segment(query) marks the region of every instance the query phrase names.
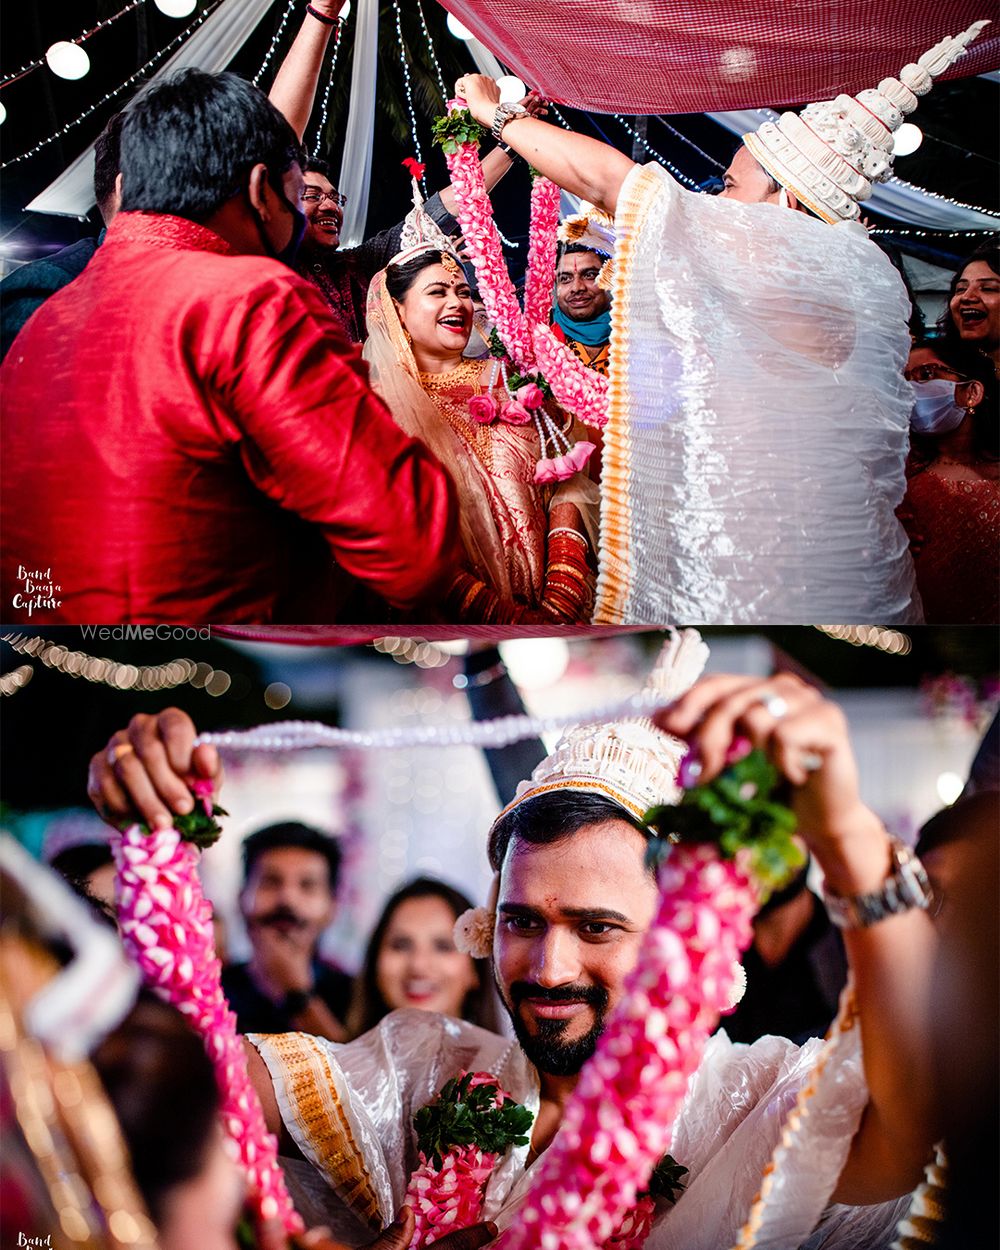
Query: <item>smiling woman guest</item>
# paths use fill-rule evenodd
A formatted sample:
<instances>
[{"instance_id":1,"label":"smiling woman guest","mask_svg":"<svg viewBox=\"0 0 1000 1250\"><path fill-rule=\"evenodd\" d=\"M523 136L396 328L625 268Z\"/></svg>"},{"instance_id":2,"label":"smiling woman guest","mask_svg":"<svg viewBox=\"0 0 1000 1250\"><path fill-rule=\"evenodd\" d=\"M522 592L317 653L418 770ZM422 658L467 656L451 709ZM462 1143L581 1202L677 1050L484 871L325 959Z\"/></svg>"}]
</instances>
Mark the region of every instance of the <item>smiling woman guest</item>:
<instances>
[{"instance_id":1,"label":"smiling woman guest","mask_svg":"<svg viewBox=\"0 0 1000 1250\"><path fill-rule=\"evenodd\" d=\"M987 358L993 365L995 378L1000 379L1000 244L995 239L979 246L959 269L952 280L948 305L938 324L942 334L951 342L958 341Z\"/></svg>"},{"instance_id":2,"label":"smiling woman guest","mask_svg":"<svg viewBox=\"0 0 1000 1250\"><path fill-rule=\"evenodd\" d=\"M402 252L372 280L367 303L368 338L363 353L371 368L370 382L403 430L421 440L449 471L457 487L467 579L458 609L460 620L499 623L588 620L592 598L597 499L596 487L581 472L554 486L536 484L534 476L541 449L537 425L525 407L509 399L497 361L468 359L464 354L473 330L473 305L468 281L455 254L421 243Z\"/></svg>"},{"instance_id":3,"label":"smiling woman guest","mask_svg":"<svg viewBox=\"0 0 1000 1250\"><path fill-rule=\"evenodd\" d=\"M347 1025L353 1037L368 1031L393 1009L410 1008L439 1012L496 1032L498 1025L495 1001L486 964L456 949L452 933L456 919L473 905L462 893L440 881L420 876L399 889L389 898L371 936L356 986Z\"/></svg>"}]
</instances>

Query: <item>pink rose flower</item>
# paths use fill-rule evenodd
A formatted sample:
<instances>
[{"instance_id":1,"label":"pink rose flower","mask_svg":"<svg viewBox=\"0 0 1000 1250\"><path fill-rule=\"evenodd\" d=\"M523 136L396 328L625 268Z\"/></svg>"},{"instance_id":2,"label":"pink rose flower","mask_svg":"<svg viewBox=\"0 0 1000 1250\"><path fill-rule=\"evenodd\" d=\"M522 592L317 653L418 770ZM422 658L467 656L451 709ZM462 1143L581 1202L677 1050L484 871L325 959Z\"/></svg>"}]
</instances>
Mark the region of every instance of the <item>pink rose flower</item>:
<instances>
[{"instance_id":1,"label":"pink rose flower","mask_svg":"<svg viewBox=\"0 0 1000 1250\"><path fill-rule=\"evenodd\" d=\"M528 382L516 389L514 395L518 403L529 409L541 407L544 401L543 393L535 383Z\"/></svg>"},{"instance_id":2,"label":"pink rose flower","mask_svg":"<svg viewBox=\"0 0 1000 1250\"><path fill-rule=\"evenodd\" d=\"M566 465L570 471L570 475L583 470L595 449L595 445L587 441L579 441L572 446L565 456Z\"/></svg>"},{"instance_id":3,"label":"pink rose flower","mask_svg":"<svg viewBox=\"0 0 1000 1250\"><path fill-rule=\"evenodd\" d=\"M498 404L491 395L487 394L472 397L468 404L470 414L473 420L482 425L491 424L498 416Z\"/></svg>"},{"instance_id":4,"label":"pink rose flower","mask_svg":"<svg viewBox=\"0 0 1000 1250\"><path fill-rule=\"evenodd\" d=\"M511 400L504 404L500 414L501 420L510 425L517 426L523 426L531 423L533 419L531 414L524 405L516 400Z\"/></svg>"},{"instance_id":5,"label":"pink rose flower","mask_svg":"<svg viewBox=\"0 0 1000 1250\"><path fill-rule=\"evenodd\" d=\"M542 458L537 463L534 475L534 481L538 484L543 484L559 480L556 469L556 462L548 458Z\"/></svg>"}]
</instances>

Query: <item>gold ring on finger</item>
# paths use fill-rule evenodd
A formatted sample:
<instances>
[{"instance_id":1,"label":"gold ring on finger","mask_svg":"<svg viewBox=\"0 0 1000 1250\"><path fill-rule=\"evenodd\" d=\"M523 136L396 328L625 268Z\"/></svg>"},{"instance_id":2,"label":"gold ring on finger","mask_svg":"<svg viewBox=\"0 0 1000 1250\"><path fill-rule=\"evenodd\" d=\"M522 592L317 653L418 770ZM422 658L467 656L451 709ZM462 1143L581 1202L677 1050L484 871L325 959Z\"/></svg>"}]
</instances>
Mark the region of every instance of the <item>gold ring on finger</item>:
<instances>
[{"instance_id":1,"label":"gold ring on finger","mask_svg":"<svg viewBox=\"0 0 1000 1250\"><path fill-rule=\"evenodd\" d=\"M132 744L128 742L122 742L108 748L107 756L109 765L113 768L121 758L126 755L134 752L134 748Z\"/></svg>"}]
</instances>

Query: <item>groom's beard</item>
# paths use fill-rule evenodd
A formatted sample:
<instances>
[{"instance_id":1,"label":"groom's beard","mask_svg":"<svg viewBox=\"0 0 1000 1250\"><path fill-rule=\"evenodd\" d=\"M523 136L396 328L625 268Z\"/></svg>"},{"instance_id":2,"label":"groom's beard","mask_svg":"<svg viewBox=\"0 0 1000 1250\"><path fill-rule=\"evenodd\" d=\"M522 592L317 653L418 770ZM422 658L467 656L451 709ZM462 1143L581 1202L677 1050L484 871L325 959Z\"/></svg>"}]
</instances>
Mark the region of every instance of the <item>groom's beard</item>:
<instances>
[{"instance_id":1,"label":"groom's beard","mask_svg":"<svg viewBox=\"0 0 1000 1250\"><path fill-rule=\"evenodd\" d=\"M501 989L500 997L509 1016L517 1039L528 1058L539 1071L555 1076L576 1075L595 1051L597 1042L605 1027L609 996L607 990L597 986L563 986L547 988L528 982L513 982L509 988L510 1003ZM584 1035L574 1040L564 1040L563 1035L573 1021L566 1019L542 1019L533 1021L533 1031L529 1031L519 1008L525 998L555 1002L581 1001L587 1003L594 1011L594 1024Z\"/></svg>"}]
</instances>

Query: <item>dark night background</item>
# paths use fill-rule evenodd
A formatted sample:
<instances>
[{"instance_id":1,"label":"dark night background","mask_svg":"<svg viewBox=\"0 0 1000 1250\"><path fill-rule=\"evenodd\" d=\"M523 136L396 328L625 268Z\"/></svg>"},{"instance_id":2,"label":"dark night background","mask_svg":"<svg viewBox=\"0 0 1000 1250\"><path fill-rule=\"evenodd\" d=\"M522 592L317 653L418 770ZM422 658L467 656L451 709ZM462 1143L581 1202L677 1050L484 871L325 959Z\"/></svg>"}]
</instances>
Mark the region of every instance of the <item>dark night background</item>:
<instances>
[{"instance_id":1,"label":"dark night background","mask_svg":"<svg viewBox=\"0 0 1000 1250\"><path fill-rule=\"evenodd\" d=\"M92 68L83 79L66 82L43 66L0 90L7 117L0 130L0 151L8 161L72 120L121 83L215 2L199 0L195 13L185 19L168 19L148 0L85 42ZM937 84L914 117L926 136L917 152L896 162L900 177L945 196L994 210L999 210L997 82L974 78ZM59 174L100 131L109 115L129 99L127 91L29 159L4 170L0 206L0 256L22 261L58 248L99 229L96 211L91 222L22 212L25 204ZM415 153L407 112L393 4L381 5L377 119L368 234L399 221L409 207L409 181L399 162ZM0 76L12 75L58 39L71 39L126 7L128 0L53 0L44 4L4 2ZM420 142L428 165L428 187L442 186L447 178L443 158L430 144L430 123L443 107L415 0L402 0L402 33L409 51ZM528 172L521 162L493 195L503 233L523 244L510 258L513 270L523 266L528 210ZM345 24L324 145L338 170L349 97L355 14ZM435 0L421 0L446 85L473 67L467 46L445 30L446 12ZM700 183L722 171L672 133L660 119L649 118L647 138L652 147ZM734 137L703 115L677 115L666 121L724 167L735 148ZM251 79L256 74L286 10L285 0L277 0L229 68ZM907 252L950 264L970 251L976 240L939 236L904 241ZM612 117L563 110L573 128L601 137L631 153L632 139ZM266 88L300 24L304 5L297 2L261 85ZM313 137L319 111L306 133Z\"/></svg>"}]
</instances>

